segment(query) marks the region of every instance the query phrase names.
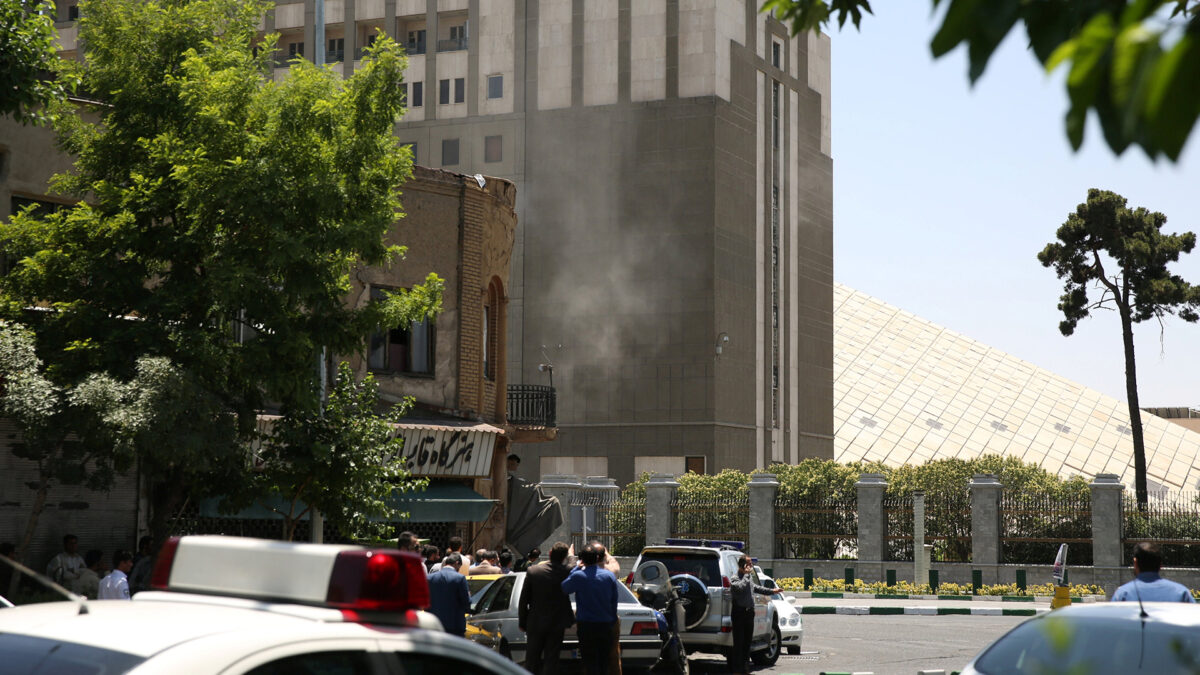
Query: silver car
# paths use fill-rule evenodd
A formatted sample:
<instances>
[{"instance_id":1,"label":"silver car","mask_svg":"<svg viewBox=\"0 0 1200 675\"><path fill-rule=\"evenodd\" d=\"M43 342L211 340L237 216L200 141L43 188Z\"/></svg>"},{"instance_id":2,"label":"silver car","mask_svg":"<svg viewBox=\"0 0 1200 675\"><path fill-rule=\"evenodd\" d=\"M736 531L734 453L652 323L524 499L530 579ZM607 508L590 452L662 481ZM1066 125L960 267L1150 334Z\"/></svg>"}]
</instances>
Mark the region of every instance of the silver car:
<instances>
[{"instance_id":1,"label":"silver car","mask_svg":"<svg viewBox=\"0 0 1200 675\"><path fill-rule=\"evenodd\" d=\"M525 662L526 634L518 627L518 603L525 578L524 572L499 576L473 595L466 637L495 650L521 664ZM623 665L637 668L650 667L657 661L662 644L654 611L638 603L637 599L625 585L619 584L618 616L621 626L621 659ZM575 627L566 630L561 657L564 661L580 659Z\"/></svg>"},{"instance_id":2,"label":"silver car","mask_svg":"<svg viewBox=\"0 0 1200 675\"><path fill-rule=\"evenodd\" d=\"M727 542L674 539L667 539L667 545L645 546L634 565L634 570L643 563L652 560L661 562L665 565L678 592L685 601L685 621L680 636L688 652L720 653L728 657L733 645L732 632L730 583L737 573L737 561L743 555L740 542ZM775 605L767 596L754 594L755 610L751 656L756 665L768 667L776 663L782 650L782 631ZM758 576L754 573L754 582L762 583Z\"/></svg>"}]
</instances>

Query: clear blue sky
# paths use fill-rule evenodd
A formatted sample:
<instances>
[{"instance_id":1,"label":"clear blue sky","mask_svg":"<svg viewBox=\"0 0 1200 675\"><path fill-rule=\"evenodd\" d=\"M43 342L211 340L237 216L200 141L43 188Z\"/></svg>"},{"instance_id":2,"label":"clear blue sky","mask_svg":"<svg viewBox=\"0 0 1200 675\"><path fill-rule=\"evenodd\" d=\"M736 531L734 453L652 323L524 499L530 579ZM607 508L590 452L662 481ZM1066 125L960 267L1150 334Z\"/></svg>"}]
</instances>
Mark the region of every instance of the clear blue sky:
<instances>
[{"instance_id":1,"label":"clear blue sky","mask_svg":"<svg viewBox=\"0 0 1200 675\"><path fill-rule=\"evenodd\" d=\"M928 0L917 3L875 3L876 14L863 19L861 32L832 29L832 149L834 164L835 280L1108 395L1125 400L1124 369L1119 322L1111 311L1086 319L1069 339L1058 333L1060 281L1035 258L1092 186L1115 191L1136 205L1165 213L1168 232L1200 231L1200 128L1195 131L1179 163L1150 162L1139 148L1131 148L1118 158L1107 148L1093 119L1080 152L1072 152L1063 130L1066 99L1060 71L1047 77L1027 49L1023 28L1010 34L975 87L969 86L963 49L934 62L927 46L936 26ZM1138 324L1135 331L1141 406L1200 406L1200 325L1170 319L1162 332L1155 321ZM1200 249L1184 257L1172 270L1200 284Z\"/></svg>"}]
</instances>

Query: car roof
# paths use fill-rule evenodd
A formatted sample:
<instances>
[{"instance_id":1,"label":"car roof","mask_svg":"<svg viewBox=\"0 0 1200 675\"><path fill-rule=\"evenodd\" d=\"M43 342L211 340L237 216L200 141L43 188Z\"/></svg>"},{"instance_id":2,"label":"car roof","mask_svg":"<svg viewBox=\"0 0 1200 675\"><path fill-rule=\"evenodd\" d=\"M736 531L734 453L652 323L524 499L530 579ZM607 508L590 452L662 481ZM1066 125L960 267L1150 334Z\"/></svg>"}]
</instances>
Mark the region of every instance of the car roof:
<instances>
[{"instance_id":1,"label":"car roof","mask_svg":"<svg viewBox=\"0 0 1200 675\"><path fill-rule=\"evenodd\" d=\"M648 553L695 553L708 555L726 552L731 553L742 554L735 549L721 549L717 547L690 546L672 545L657 545L645 547L639 556Z\"/></svg>"},{"instance_id":2,"label":"car roof","mask_svg":"<svg viewBox=\"0 0 1200 675\"><path fill-rule=\"evenodd\" d=\"M1193 603L1165 602L1103 602L1072 605L1045 615L1041 618L1092 618L1135 621L1140 620L1143 608L1150 620L1182 626L1200 627L1200 605Z\"/></svg>"},{"instance_id":3,"label":"car roof","mask_svg":"<svg viewBox=\"0 0 1200 675\"><path fill-rule=\"evenodd\" d=\"M321 623L321 615L330 613L340 615L336 610L291 605L257 609L215 603L156 601L148 599L139 601L115 600L90 601L86 603L86 613L81 613L81 605L73 602L58 602L21 606L0 612L0 632L61 640L148 657L178 644L211 635L249 630L259 634L280 631L294 633ZM350 628L359 624L341 624Z\"/></svg>"}]
</instances>

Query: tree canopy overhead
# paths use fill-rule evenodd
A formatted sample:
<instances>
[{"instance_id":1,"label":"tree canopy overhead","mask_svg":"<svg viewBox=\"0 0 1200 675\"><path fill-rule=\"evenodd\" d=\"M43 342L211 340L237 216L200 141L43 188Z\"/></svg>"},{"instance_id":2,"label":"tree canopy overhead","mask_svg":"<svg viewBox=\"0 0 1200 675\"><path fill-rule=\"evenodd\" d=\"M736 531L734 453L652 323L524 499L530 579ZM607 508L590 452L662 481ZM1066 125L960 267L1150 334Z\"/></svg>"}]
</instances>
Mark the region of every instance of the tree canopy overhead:
<instances>
[{"instance_id":1,"label":"tree canopy overhead","mask_svg":"<svg viewBox=\"0 0 1200 675\"><path fill-rule=\"evenodd\" d=\"M58 59L56 55L54 22L55 6L53 0L0 0L0 93L0 117L10 115L18 121L40 123L46 121L46 106L62 94L61 88L50 75L55 70Z\"/></svg>"},{"instance_id":2,"label":"tree canopy overhead","mask_svg":"<svg viewBox=\"0 0 1200 675\"><path fill-rule=\"evenodd\" d=\"M127 439L159 474L151 478L159 518L188 495L195 442L205 441L200 468L208 475L230 475L218 457L245 467L245 444L254 431L255 416L268 404L283 411L313 411L320 403L315 371L323 348L336 355L359 352L372 329L408 323L440 309L442 282L437 276L376 303L347 304L352 272L360 265L391 265L403 257L404 248L385 244L385 236L400 214L399 187L411 174L411 154L392 134L402 112L403 49L383 35L375 41L352 78L298 59L278 82L271 70L276 35L259 36L258 24L271 5L261 0L85 0L80 10L79 41L88 50L84 61L62 63L68 81L76 81L95 103L54 116L62 147L77 159L72 172L54 177L53 190L80 201L52 214L27 209L0 225L0 246L14 263L0 282L0 316L26 322L35 333L48 380L70 388L100 375L173 395L140 407L158 424L125 426Z\"/></svg>"},{"instance_id":3,"label":"tree canopy overhead","mask_svg":"<svg viewBox=\"0 0 1200 675\"><path fill-rule=\"evenodd\" d=\"M931 0L934 10L942 11L942 22L929 45L934 56L940 57L965 44L972 84L983 74L995 49L1019 24L1024 27L1030 51L1049 72L1062 66L1067 69L1066 89L1071 103L1065 119L1066 135L1076 150L1082 145L1088 111L1096 112L1108 146L1119 155L1131 145L1140 146L1152 160L1164 156L1177 161L1200 113L1200 11L1197 0L1065 0L1054 2L1027 2L1023 0ZM871 14L870 0L765 0L761 6L791 26L793 33L824 30L835 18L840 28L850 21L857 29L865 14Z\"/></svg>"}]
</instances>

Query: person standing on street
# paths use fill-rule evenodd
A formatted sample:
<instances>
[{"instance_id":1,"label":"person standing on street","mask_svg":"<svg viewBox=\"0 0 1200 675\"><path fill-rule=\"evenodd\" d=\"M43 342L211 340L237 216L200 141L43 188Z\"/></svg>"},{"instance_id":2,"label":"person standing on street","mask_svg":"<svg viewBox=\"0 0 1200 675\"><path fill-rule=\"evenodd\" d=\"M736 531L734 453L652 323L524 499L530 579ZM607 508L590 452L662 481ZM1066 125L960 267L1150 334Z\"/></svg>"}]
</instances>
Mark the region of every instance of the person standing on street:
<instances>
[{"instance_id":1,"label":"person standing on street","mask_svg":"<svg viewBox=\"0 0 1200 675\"><path fill-rule=\"evenodd\" d=\"M599 565L600 553L596 546L589 544L580 555L584 566L572 571L560 586L566 594L575 594L577 630L581 658L589 675L608 675L610 668L609 657L617 615L618 593L616 576Z\"/></svg>"},{"instance_id":2,"label":"person standing on street","mask_svg":"<svg viewBox=\"0 0 1200 675\"><path fill-rule=\"evenodd\" d=\"M427 577L430 595L430 612L437 616L446 632L461 637L466 633L466 615L470 608L469 588L466 578L457 570L461 562L461 554L453 553L444 559L444 566Z\"/></svg>"},{"instance_id":3,"label":"person standing on street","mask_svg":"<svg viewBox=\"0 0 1200 675\"><path fill-rule=\"evenodd\" d=\"M525 580L518 603L518 616L519 628L527 634L526 668L535 675L557 675L565 628L574 624L575 618L568 595L563 591L562 584L570 573L566 563L568 545L562 542L556 542L550 551L548 564L530 566L527 570Z\"/></svg>"},{"instance_id":4,"label":"person standing on street","mask_svg":"<svg viewBox=\"0 0 1200 675\"><path fill-rule=\"evenodd\" d=\"M129 600L131 596L127 576L133 566L133 556L131 552L120 550L113 554L113 569L107 576L102 579L99 586L98 599L102 600L111 599L118 599Z\"/></svg>"},{"instance_id":5,"label":"person standing on street","mask_svg":"<svg viewBox=\"0 0 1200 675\"><path fill-rule=\"evenodd\" d=\"M622 675L622 670L620 644L620 623L619 618L614 624L613 637L609 652L609 675ZM613 574L619 579L621 570L619 564L613 556L609 555L604 545L599 540L594 540L590 544L597 549L599 556L599 565Z\"/></svg>"},{"instance_id":6,"label":"person standing on street","mask_svg":"<svg viewBox=\"0 0 1200 675\"><path fill-rule=\"evenodd\" d=\"M504 574L499 565L499 555L496 551L490 550L484 550L480 556L480 563L470 569L469 576L496 574Z\"/></svg>"},{"instance_id":7,"label":"person standing on street","mask_svg":"<svg viewBox=\"0 0 1200 675\"><path fill-rule=\"evenodd\" d=\"M1158 546L1148 542L1142 542L1135 545L1133 553L1133 568L1135 579L1119 587L1112 597L1110 601L1173 602L1195 603L1195 600L1189 589L1181 584L1162 578L1159 573L1162 563L1162 555Z\"/></svg>"},{"instance_id":8,"label":"person standing on street","mask_svg":"<svg viewBox=\"0 0 1200 675\"><path fill-rule=\"evenodd\" d=\"M152 564L154 559L153 552L153 539L149 536L143 536L138 542L138 550L133 559L133 566L128 579L132 595L148 589L153 569Z\"/></svg>"},{"instance_id":9,"label":"person standing on street","mask_svg":"<svg viewBox=\"0 0 1200 675\"><path fill-rule=\"evenodd\" d=\"M738 576L730 585L732 608L731 616L733 639L733 648L728 665L731 673L745 675L749 673L750 649L753 637L753 628L755 609L753 593L768 595L782 593L782 588L771 589L754 583L753 564L749 556L743 555L738 559Z\"/></svg>"},{"instance_id":10,"label":"person standing on street","mask_svg":"<svg viewBox=\"0 0 1200 675\"><path fill-rule=\"evenodd\" d=\"M73 534L68 534L63 537L63 551L57 554L49 563L46 574L56 583L70 589L79 578L86 565L84 558L78 554L78 537Z\"/></svg>"}]
</instances>

